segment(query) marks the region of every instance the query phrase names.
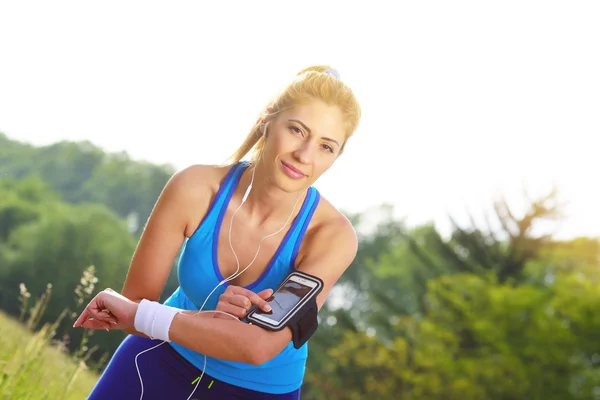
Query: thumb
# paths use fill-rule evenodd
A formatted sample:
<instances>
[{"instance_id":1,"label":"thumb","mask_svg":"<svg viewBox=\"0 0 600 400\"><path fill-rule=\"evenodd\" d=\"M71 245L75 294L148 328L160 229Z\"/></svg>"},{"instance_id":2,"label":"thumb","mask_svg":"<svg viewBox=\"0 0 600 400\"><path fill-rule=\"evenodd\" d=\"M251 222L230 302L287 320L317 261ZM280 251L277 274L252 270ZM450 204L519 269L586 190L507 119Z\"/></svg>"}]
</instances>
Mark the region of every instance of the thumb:
<instances>
[{"instance_id":1,"label":"thumb","mask_svg":"<svg viewBox=\"0 0 600 400\"><path fill-rule=\"evenodd\" d=\"M271 289L266 289L258 293L258 296L265 300L269 298L273 294L273 290Z\"/></svg>"}]
</instances>

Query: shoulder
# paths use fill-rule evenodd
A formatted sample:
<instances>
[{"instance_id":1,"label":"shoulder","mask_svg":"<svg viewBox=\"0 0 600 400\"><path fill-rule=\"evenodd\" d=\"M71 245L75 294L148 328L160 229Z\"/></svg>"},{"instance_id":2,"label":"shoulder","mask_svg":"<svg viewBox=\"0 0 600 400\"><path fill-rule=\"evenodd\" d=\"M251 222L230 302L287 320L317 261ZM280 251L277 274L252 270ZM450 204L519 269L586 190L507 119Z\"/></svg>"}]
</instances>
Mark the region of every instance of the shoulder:
<instances>
[{"instance_id":1,"label":"shoulder","mask_svg":"<svg viewBox=\"0 0 600 400\"><path fill-rule=\"evenodd\" d=\"M220 167L212 165L204 165L196 164L184 168L174 173L167 182L163 191L163 196L166 195L174 200L183 201L193 201L206 196L207 190L213 187L218 176Z\"/></svg>"},{"instance_id":2,"label":"shoulder","mask_svg":"<svg viewBox=\"0 0 600 400\"><path fill-rule=\"evenodd\" d=\"M355 255L358 248L358 238L355 230L349 219L339 210L325 198L321 195L318 207L315 210L312 223L306 233L305 240L310 246L310 252L314 251L320 248L342 252L346 252L350 255ZM344 246L336 246L332 249L332 240Z\"/></svg>"},{"instance_id":3,"label":"shoulder","mask_svg":"<svg viewBox=\"0 0 600 400\"><path fill-rule=\"evenodd\" d=\"M171 177L165 186L161 195L165 201L177 206L180 210L186 214L187 225L186 232L186 236L189 236L196 228L199 222L204 216L215 196L224 178L232 166L226 166L203 164L194 164L177 171Z\"/></svg>"},{"instance_id":4,"label":"shoulder","mask_svg":"<svg viewBox=\"0 0 600 400\"><path fill-rule=\"evenodd\" d=\"M329 237L333 236L345 241L357 242L357 237L355 229L348 218L338 209L325 198L321 197L320 205L317 209L315 213L318 219L318 223L315 227L314 235L318 236L321 240L325 236Z\"/></svg>"},{"instance_id":5,"label":"shoulder","mask_svg":"<svg viewBox=\"0 0 600 400\"><path fill-rule=\"evenodd\" d=\"M356 256L358 249L358 239L354 228L348 218L325 199L322 196L319 205L315 211L313 218L304 238L296 263L296 269L318 277L322 279L324 284L323 290L317 298L318 307L321 308L334 285L352 263Z\"/></svg>"},{"instance_id":6,"label":"shoulder","mask_svg":"<svg viewBox=\"0 0 600 400\"><path fill-rule=\"evenodd\" d=\"M356 232L349 219L326 199L322 195L319 204L303 240L302 248L298 255L297 263L299 270L308 268L319 274L315 269L328 269L330 274L336 280L350 265L357 254L359 241Z\"/></svg>"},{"instance_id":7,"label":"shoulder","mask_svg":"<svg viewBox=\"0 0 600 400\"><path fill-rule=\"evenodd\" d=\"M168 182L167 186L174 190L184 193L185 191L191 195L198 194L197 192L202 192L217 185L218 186L220 182L225 176L231 167L232 166L223 166L203 164L195 164L186 167L174 173Z\"/></svg>"}]
</instances>

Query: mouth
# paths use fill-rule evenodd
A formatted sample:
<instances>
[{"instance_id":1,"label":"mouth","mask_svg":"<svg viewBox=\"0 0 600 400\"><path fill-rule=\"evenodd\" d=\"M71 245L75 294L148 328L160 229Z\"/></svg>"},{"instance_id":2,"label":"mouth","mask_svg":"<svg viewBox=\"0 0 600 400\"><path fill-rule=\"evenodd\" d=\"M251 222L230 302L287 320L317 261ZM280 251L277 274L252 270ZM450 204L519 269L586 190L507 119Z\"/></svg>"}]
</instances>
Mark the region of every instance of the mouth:
<instances>
[{"instance_id":1,"label":"mouth","mask_svg":"<svg viewBox=\"0 0 600 400\"><path fill-rule=\"evenodd\" d=\"M281 161L284 171L288 176L294 179L300 179L305 177L307 176L303 172L289 164L288 164L283 161Z\"/></svg>"}]
</instances>

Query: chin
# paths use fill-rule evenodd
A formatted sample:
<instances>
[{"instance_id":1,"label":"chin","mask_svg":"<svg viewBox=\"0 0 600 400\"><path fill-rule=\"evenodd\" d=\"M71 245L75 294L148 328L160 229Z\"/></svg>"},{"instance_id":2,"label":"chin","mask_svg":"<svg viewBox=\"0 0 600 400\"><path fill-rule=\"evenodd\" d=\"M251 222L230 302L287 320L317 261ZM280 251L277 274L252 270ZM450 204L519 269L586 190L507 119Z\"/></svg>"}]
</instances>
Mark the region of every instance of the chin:
<instances>
[{"instance_id":1,"label":"chin","mask_svg":"<svg viewBox=\"0 0 600 400\"><path fill-rule=\"evenodd\" d=\"M299 179L293 179L289 177L283 172L277 172L274 177L274 182L277 187L283 191L290 194L304 190L310 186L312 182L306 177Z\"/></svg>"},{"instance_id":2,"label":"chin","mask_svg":"<svg viewBox=\"0 0 600 400\"><path fill-rule=\"evenodd\" d=\"M310 181L306 178L297 180L293 180L286 176L278 177L280 179L276 179L276 185L282 190L287 193L293 193L298 192L304 190L310 186Z\"/></svg>"}]
</instances>

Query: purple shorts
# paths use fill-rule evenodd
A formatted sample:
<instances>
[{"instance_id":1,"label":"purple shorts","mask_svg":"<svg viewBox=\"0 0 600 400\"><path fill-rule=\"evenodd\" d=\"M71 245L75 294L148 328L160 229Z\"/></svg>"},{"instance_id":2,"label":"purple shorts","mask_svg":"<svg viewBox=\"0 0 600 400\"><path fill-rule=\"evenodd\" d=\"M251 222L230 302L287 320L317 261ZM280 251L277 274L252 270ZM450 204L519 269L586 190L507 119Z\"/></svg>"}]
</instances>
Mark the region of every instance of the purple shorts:
<instances>
[{"instance_id":1,"label":"purple shorts","mask_svg":"<svg viewBox=\"0 0 600 400\"><path fill-rule=\"evenodd\" d=\"M138 366L144 384L143 400L187 400L197 383L197 378L201 375L201 371L173 349L167 342L138 356ZM134 359L138 353L159 344L160 340L153 340L135 335L128 335L118 347L89 396L91 400L107 399L140 400L141 386ZM300 389L286 394L274 394L264 393L232 385L218 380L208 375L204 374L191 400L208 400L212 399L227 400L300 400Z\"/></svg>"}]
</instances>

